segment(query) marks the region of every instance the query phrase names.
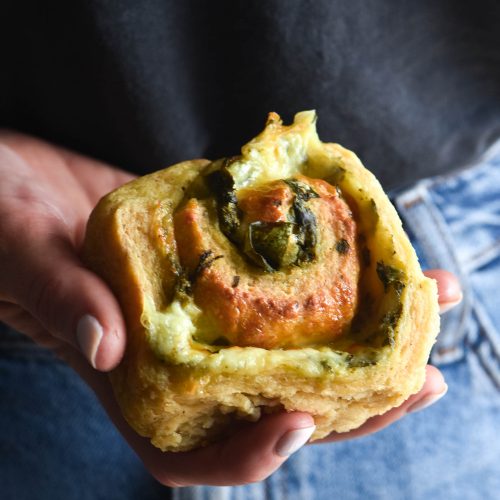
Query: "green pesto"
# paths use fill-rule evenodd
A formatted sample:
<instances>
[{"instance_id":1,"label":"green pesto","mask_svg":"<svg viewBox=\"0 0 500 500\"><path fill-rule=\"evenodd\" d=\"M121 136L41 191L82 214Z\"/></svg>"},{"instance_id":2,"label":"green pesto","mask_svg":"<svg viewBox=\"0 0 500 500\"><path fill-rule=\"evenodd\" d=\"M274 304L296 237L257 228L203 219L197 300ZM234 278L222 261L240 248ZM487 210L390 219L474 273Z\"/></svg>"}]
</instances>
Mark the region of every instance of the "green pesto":
<instances>
[{"instance_id":1,"label":"green pesto","mask_svg":"<svg viewBox=\"0 0 500 500\"><path fill-rule=\"evenodd\" d=\"M294 179L283 180L292 190L295 196L286 221L273 223L258 221L252 222L244 232L242 228L242 213L238 206L234 181L227 167L231 160L225 160L220 168L209 173L206 177L206 183L211 190L216 200L219 225L223 234L242 251L251 262L268 272L274 272L291 266L313 261L316 256L317 232L317 225L316 218L307 205L309 200L320 197L310 186Z\"/></svg>"},{"instance_id":2,"label":"green pesto","mask_svg":"<svg viewBox=\"0 0 500 500\"><path fill-rule=\"evenodd\" d=\"M300 202L304 202L308 201L313 198L319 198L319 195L308 185L302 182L292 179L288 179L283 181L292 189L296 196L295 200Z\"/></svg>"},{"instance_id":3,"label":"green pesto","mask_svg":"<svg viewBox=\"0 0 500 500\"><path fill-rule=\"evenodd\" d=\"M395 290L396 294L399 296L405 286L404 281L406 277L404 272L388 265L384 265L383 261L379 261L376 268L377 274L384 287L384 292L388 292L391 287Z\"/></svg>"},{"instance_id":4,"label":"green pesto","mask_svg":"<svg viewBox=\"0 0 500 500\"><path fill-rule=\"evenodd\" d=\"M181 299L186 298L192 294L192 284L187 274L183 268L178 264L174 268L175 281L174 292L174 296Z\"/></svg>"},{"instance_id":5,"label":"green pesto","mask_svg":"<svg viewBox=\"0 0 500 500\"><path fill-rule=\"evenodd\" d=\"M406 285L406 274L402 271L394 267L387 265L382 261L378 261L376 268L377 274L384 288L384 292L389 295L388 300L389 305L384 314L381 318L378 329L376 333L376 338L382 341L382 345L388 345L391 347L395 347L395 333L397 325L402 313L402 306L401 299L402 293Z\"/></svg>"},{"instance_id":6,"label":"green pesto","mask_svg":"<svg viewBox=\"0 0 500 500\"><path fill-rule=\"evenodd\" d=\"M225 165L222 168L207 175L206 180L216 199L219 224L222 232L229 240L238 245L241 241L239 237L239 230L241 223L241 212L238 207L236 193L235 195L234 180Z\"/></svg>"},{"instance_id":7,"label":"green pesto","mask_svg":"<svg viewBox=\"0 0 500 500\"><path fill-rule=\"evenodd\" d=\"M319 198L319 195L309 186L299 181L291 179L283 181L295 192L295 197L288 217L296 223L296 229L295 233L297 242L299 248L297 258L295 263L299 264L313 261L316 257L317 231L317 223L315 215L306 205L309 200L315 198Z\"/></svg>"},{"instance_id":8,"label":"green pesto","mask_svg":"<svg viewBox=\"0 0 500 500\"><path fill-rule=\"evenodd\" d=\"M385 338L384 345L389 345L393 348L395 345L395 330L398 322L402 313L402 308L401 304L395 307L395 308L384 315L380 323L380 329L382 333Z\"/></svg>"}]
</instances>

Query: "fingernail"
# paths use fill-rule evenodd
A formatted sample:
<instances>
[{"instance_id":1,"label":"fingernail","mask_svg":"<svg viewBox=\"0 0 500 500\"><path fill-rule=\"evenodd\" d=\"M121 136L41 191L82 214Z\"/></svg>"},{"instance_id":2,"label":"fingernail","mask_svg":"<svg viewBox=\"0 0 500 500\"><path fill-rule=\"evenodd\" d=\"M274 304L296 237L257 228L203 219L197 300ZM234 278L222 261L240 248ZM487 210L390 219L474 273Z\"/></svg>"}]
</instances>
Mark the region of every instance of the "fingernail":
<instances>
[{"instance_id":1,"label":"fingernail","mask_svg":"<svg viewBox=\"0 0 500 500\"><path fill-rule=\"evenodd\" d=\"M446 394L449 387L445 384L444 388L440 393L436 394L430 394L422 399L416 402L407 409L407 413L412 413L417 412L421 410L434 404Z\"/></svg>"},{"instance_id":2,"label":"fingernail","mask_svg":"<svg viewBox=\"0 0 500 500\"><path fill-rule=\"evenodd\" d=\"M96 356L103 334L103 328L96 318L90 315L83 315L78 322L76 334L78 344L82 352L88 360L92 367L96 369Z\"/></svg>"},{"instance_id":3,"label":"fingernail","mask_svg":"<svg viewBox=\"0 0 500 500\"><path fill-rule=\"evenodd\" d=\"M299 450L303 446L305 445L315 430L316 426L309 427L293 430L288 432L284 434L278 442L275 449L276 454L282 457L287 457Z\"/></svg>"},{"instance_id":4,"label":"fingernail","mask_svg":"<svg viewBox=\"0 0 500 500\"><path fill-rule=\"evenodd\" d=\"M460 304L463 298L464 297L461 293L459 299L455 300L456 301L441 303L440 306L440 313L443 314L447 312L455 307L459 304Z\"/></svg>"}]
</instances>

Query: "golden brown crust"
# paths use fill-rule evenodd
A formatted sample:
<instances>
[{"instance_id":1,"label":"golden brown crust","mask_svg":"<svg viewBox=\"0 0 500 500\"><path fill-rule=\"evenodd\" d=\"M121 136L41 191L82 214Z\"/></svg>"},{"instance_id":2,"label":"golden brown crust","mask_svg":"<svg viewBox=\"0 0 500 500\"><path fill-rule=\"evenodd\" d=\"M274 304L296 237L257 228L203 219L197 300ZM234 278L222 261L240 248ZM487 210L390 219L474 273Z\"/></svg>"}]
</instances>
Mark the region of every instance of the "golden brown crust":
<instances>
[{"instance_id":1,"label":"golden brown crust","mask_svg":"<svg viewBox=\"0 0 500 500\"><path fill-rule=\"evenodd\" d=\"M313 439L322 438L332 431L343 432L357 427L367 419L400 404L424 383L426 361L439 327L436 285L422 274L414 251L404 233L396 212L373 175L364 168L354 154L337 145L305 139L309 161L298 174L314 178L321 177L338 185L355 214L359 252L366 257L360 284L364 296L362 306L370 306L371 316L360 320L361 328L339 344L299 349L273 350L234 346L215 350L197 343L190 333L186 348L180 332L172 342L174 331L157 325L169 325L168 316L178 281L178 247L182 239L175 235L173 220L188 188L210 162L203 160L185 162L127 184L100 201L89 221L84 253L85 262L106 280L120 301L128 327L128 343L124 360L111 376L117 399L128 422L161 449L178 451L192 449L223 435L232 415L256 420L262 411L297 410L310 412L318 425ZM226 259L219 259L209 269L218 285L216 302L223 302L225 294L234 308L239 292L247 287L254 270L225 237L210 230L220 247L238 266L239 284L234 288L233 269L218 275ZM309 128L303 120L297 120L295 129L283 127L275 116L266 132L245 147L263 148L281 134ZM381 283L380 274L385 265L404 271L404 283L399 288L390 282ZM308 275L313 287L323 285L321 273ZM263 304L259 314L272 316L272 306ZM200 317L192 314L196 329ZM178 352L171 351L178 341Z\"/></svg>"},{"instance_id":2,"label":"golden brown crust","mask_svg":"<svg viewBox=\"0 0 500 500\"><path fill-rule=\"evenodd\" d=\"M194 302L232 345L260 347L266 349L274 349L326 343L343 334L349 327L357 305L357 287L360 267L356 245L356 226L347 203L341 198L336 188L321 180L297 176L299 180L314 188L319 197L309 202L321 231L316 251L320 254L314 263L305 268L297 267L277 277L275 273L247 273L240 260L232 261L213 236L213 219L210 215L210 206L192 198L174 215L175 234L180 262L188 275L197 277L192 284ZM238 200L244 222L263 221L267 223L285 222L293 197L283 181L275 181L263 189L249 190ZM212 252L206 259L207 268L199 269L200 256ZM340 241L344 246L340 252L334 248Z\"/></svg>"}]
</instances>

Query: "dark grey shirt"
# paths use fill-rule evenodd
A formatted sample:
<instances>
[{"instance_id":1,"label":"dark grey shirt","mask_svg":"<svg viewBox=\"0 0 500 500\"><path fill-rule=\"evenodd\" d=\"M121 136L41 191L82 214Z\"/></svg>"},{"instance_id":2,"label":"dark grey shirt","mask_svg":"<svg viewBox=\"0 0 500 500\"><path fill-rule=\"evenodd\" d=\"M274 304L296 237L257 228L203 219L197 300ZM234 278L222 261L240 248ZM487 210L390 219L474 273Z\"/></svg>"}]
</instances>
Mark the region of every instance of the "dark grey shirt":
<instances>
[{"instance_id":1,"label":"dark grey shirt","mask_svg":"<svg viewBox=\"0 0 500 500\"><path fill-rule=\"evenodd\" d=\"M213 158L237 153L241 145L262 129L268 111L275 110L288 120L299 110L317 108L321 139L338 142L354 150L388 187L400 186L413 180L463 166L500 135L500 2L489 0L462 2L456 0L382 1L359 0L187 1L80 0L47 2L4 0L1 13L0 124L42 136L136 172L147 172L193 156Z\"/></svg>"}]
</instances>

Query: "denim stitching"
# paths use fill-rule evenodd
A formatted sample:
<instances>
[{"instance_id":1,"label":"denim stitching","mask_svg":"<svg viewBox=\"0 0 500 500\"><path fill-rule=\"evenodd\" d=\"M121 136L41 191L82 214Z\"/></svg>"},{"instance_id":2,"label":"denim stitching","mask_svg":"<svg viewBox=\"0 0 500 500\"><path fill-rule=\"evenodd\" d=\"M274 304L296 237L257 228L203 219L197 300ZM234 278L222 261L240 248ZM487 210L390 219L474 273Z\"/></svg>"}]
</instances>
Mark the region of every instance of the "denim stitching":
<instances>
[{"instance_id":1,"label":"denim stitching","mask_svg":"<svg viewBox=\"0 0 500 500\"><path fill-rule=\"evenodd\" d=\"M417 240L422 246L428 260L435 260L428 243L421 236L421 226L416 219L415 207L419 205L425 212L430 222L439 235L447 256L450 260L461 280L464 287L464 300L460 306L461 310L460 317L451 323L448 318L447 333L452 332L438 339L432 353L432 360L436 363L448 363L453 362L463 357L463 350L458 348L464 339L471 310L468 298L470 288L450 242L450 236L443 228L439 211L433 206L428 189L433 183L425 179L412 189L400 194L396 199L402 214L410 228L415 234ZM448 348L455 348L452 354L448 352ZM454 323L458 325L454 334L453 331ZM450 339L451 345L445 342Z\"/></svg>"},{"instance_id":2,"label":"denim stitching","mask_svg":"<svg viewBox=\"0 0 500 500\"><path fill-rule=\"evenodd\" d=\"M493 324L491 322L487 314L481 304L478 301L474 306L475 315L476 315L478 322L481 327L480 334L491 346L492 351L498 360L500 360L500 344L498 339L499 335Z\"/></svg>"},{"instance_id":3,"label":"denim stitching","mask_svg":"<svg viewBox=\"0 0 500 500\"><path fill-rule=\"evenodd\" d=\"M484 339L475 342L471 342L469 339L465 339L465 344L469 349L475 353L477 359L485 372L489 377L497 389L500 389L500 378L496 371L492 368L482 352L481 347L485 343Z\"/></svg>"},{"instance_id":4,"label":"denim stitching","mask_svg":"<svg viewBox=\"0 0 500 500\"><path fill-rule=\"evenodd\" d=\"M457 273L463 288L463 296L461 308L461 316L458 329L456 336L457 343L464 338L466 333L467 321L472 311L470 296L470 287L467 276L464 272L460 263L454 251L449 232L445 229L440 211L437 208L431 201L431 195L428 191L426 196L424 197L423 202L434 221L435 227L442 237L441 241L445 246L448 252L448 255L455 265L455 269Z\"/></svg>"},{"instance_id":5,"label":"denim stitching","mask_svg":"<svg viewBox=\"0 0 500 500\"><path fill-rule=\"evenodd\" d=\"M464 263L465 270L469 273L473 272L477 270L491 262L496 258L500 256L500 240L497 240L484 249L483 249L478 253L470 258L468 263Z\"/></svg>"}]
</instances>

